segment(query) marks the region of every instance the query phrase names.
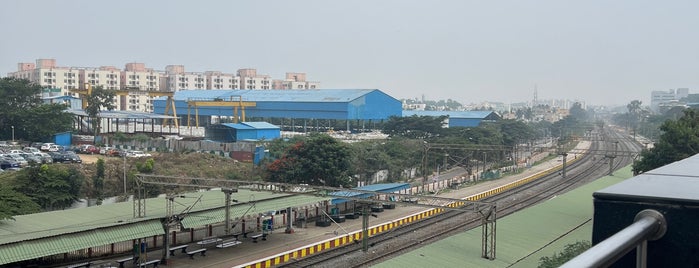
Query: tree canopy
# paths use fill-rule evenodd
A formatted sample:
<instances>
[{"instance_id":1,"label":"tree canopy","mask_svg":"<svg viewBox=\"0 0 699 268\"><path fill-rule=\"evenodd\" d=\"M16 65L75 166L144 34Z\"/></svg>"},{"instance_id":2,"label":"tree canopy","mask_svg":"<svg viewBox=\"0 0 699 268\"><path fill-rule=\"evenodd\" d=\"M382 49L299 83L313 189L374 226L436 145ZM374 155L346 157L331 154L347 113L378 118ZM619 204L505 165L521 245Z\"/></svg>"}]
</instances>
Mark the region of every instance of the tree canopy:
<instances>
[{"instance_id":1,"label":"tree canopy","mask_svg":"<svg viewBox=\"0 0 699 268\"><path fill-rule=\"evenodd\" d=\"M26 167L16 173L11 184L16 191L25 195L44 209L48 210L57 209L62 209L68 207L79 198L82 184L84 180L84 176L77 170L74 167L61 165L50 165L44 164L42 165Z\"/></svg>"},{"instance_id":2,"label":"tree canopy","mask_svg":"<svg viewBox=\"0 0 699 268\"><path fill-rule=\"evenodd\" d=\"M11 139L14 126L14 133L15 139L37 141L45 140L53 134L71 130L72 116L66 112L66 105L57 103L51 104L44 104L40 97L41 91L41 87L35 84L30 83L29 80L6 77L0 79L0 138L6 140Z\"/></svg>"},{"instance_id":3,"label":"tree canopy","mask_svg":"<svg viewBox=\"0 0 699 268\"><path fill-rule=\"evenodd\" d=\"M280 158L267 165L268 177L269 181L288 183L333 186L349 186L350 155L350 151L347 145L325 134L310 134L306 140L297 142L292 146L287 148Z\"/></svg>"},{"instance_id":4,"label":"tree canopy","mask_svg":"<svg viewBox=\"0 0 699 268\"><path fill-rule=\"evenodd\" d=\"M107 90L100 86L92 88L90 94L86 95L87 101L87 107L85 107L85 111L89 117L95 122L92 126L94 134L98 133L100 127L99 112L103 109L110 110L110 111L115 109L114 101L115 94L114 90Z\"/></svg>"},{"instance_id":5,"label":"tree canopy","mask_svg":"<svg viewBox=\"0 0 699 268\"><path fill-rule=\"evenodd\" d=\"M642 151L640 159L634 162L632 170L636 173L642 173L691 156L699 153L699 116L696 110L692 109L686 109L683 116L676 120L670 120L666 121L661 125L660 129L662 133L652 149Z\"/></svg>"}]
</instances>

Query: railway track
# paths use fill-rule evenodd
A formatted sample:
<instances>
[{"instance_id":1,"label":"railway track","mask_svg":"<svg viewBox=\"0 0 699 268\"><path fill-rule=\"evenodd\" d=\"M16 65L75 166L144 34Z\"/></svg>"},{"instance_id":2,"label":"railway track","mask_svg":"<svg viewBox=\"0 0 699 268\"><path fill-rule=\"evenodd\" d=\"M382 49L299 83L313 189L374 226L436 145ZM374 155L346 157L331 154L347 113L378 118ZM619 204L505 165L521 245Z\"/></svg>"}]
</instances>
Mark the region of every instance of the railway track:
<instances>
[{"instance_id":1,"label":"railway track","mask_svg":"<svg viewBox=\"0 0 699 268\"><path fill-rule=\"evenodd\" d=\"M366 267L447 237L477 227L481 225L481 215L452 210L448 210L435 216L407 225L399 226L388 231L374 235L367 240L371 250L365 253L361 251L362 247L361 243L356 243L332 249L297 260L285 263L276 267ZM588 152L580 155L581 159L575 159L567 168L565 178L561 173L553 172L543 177L521 186L486 198L478 201L496 202L498 209L497 213L498 218L502 217L536 204L608 174L610 166L614 171L633 162L633 154L622 154L610 157L609 152L613 150L617 152L637 152L641 150L642 146L629 137L615 132L607 131L601 135L601 139L593 140Z\"/></svg>"}]
</instances>

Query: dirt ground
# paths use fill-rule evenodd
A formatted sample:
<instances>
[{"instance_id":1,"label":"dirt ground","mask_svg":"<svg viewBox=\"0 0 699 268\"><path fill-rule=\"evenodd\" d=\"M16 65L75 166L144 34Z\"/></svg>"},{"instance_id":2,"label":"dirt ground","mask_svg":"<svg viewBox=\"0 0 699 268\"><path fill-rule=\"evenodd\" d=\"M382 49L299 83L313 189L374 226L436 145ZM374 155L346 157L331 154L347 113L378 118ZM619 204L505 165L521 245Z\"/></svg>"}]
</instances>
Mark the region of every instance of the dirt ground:
<instances>
[{"instance_id":1,"label":"dirt ground","mask_svg":"<svg viewBox=\"0 0 699 268\"><path fill-rule=\"evenodd\" d=\"M92 155L88 154L79 154L80 157L83 162L83 163L90 164L94 163L100 158L105 158L105 156L97 154Z\"/></svg>"}]
</instances>

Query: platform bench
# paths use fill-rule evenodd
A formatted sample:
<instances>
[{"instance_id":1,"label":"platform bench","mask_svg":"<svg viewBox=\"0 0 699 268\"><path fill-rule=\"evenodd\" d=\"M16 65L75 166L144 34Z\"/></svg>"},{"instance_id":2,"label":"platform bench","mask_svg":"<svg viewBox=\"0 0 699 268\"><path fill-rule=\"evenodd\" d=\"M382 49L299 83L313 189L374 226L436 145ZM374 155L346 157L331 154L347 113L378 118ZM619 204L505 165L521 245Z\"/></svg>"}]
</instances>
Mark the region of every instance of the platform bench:
<instances>
[{"instance_id":1,"label":"platform bench","mask_svg":"<svg viewBox=\"0 0 699 268\"><path fill-rule=\"evenodd\" d=\"M266 240L267 234L265 234L259 233L261 234L257 234L250 237L254 241L252 242L257 243L257 239L261 237L263 241Z\"/></svg>"},{"instance_id":2,"label":"platform bench","mask_svg":"<svg viewBox=\"0 0 699 268\"><path fill-rule=\"evenodd\" d=\"M185 244L183 245L172 247L169 248L170 256L174 256L176 254L174 254L176 250L181 249L182 254L183 253L186 253L186 250L188 246L189 245Z\"/></svg>"},{"instance_id":3,"label":"platform bench","mask_svg":"<svg viewBox=\"0 0 699 268\"><path fill-rule=\"evenodd\" d=\"M225 248L237 245L242 243L242 242L235 239L231 240L224 241L216 246L218 248Z\"/></svg>"},{"instance_id":4,"label":"platform bench","mask_svg":"<svg viewBox=\"0 0 699 268\"><path fill-rule=\"evenodd\" d=\"M81 263L68 266L66 267L69 268L86 267L90 267L91 263L92 262L84 262L86 263Z\"/></svg>"},{"instance_id":5,"label":"platform bench","mask_svg":"<svg viewBox=\"0 0 699 268\"><path fill-rule=\"evenodd\" d=\"M132 256L125 258L116 260L117 263L119 263L119 267L122 268L124 268L124 263L128 261L133 261L134 257Z\"/></svg>"},{"instance_id":6,"label":"platform bench","mask_svg":"<svg viewBox=\"0 0 699 268\"><path fill-rule=\"evenodd\" d=\"M222 241L223 239L213 236L211 237L206 237L201 241L197 242L197 244L203 247L210 244L214 244Z\"/></svg>"},{"instance_id":7,"label":"platform bench","mask_svg":"<svg viewBox=\"0 0 699 268\"><path fill-rule=\"evenodd\" d=\"M159 265L161 260L159 259L155 259L157 260L152 260L145 263L140 264L140 267L147 267L147 266L152 264L154 268L155 267L159 267L157 266Z\"/></svg>"},{"instance_id":8,"label":"platform bench","mask_svg":"<svg viewBox=\"0 0 699 268\"><path fill-rule=\"evenodd\" d=\"M186 255L187 253L192 260L193 258L193 256L198 253L202 254L200 255L202 256L206 256L205 253L207 249L206 248L202 248L192 251L186 252Z\"/></svg>"},{"instance_id":9,"label":"platform bench","mask_svg":"<svg viewBox=\"0 0 699 268\"><path fill-rule=\"evenodd\" d=\"M238 240L240 235L244 236L243 237L243 238L247 238L247 233L236 233L231 235L236 239L237 240Z\"/></svg>"}]
</instances>

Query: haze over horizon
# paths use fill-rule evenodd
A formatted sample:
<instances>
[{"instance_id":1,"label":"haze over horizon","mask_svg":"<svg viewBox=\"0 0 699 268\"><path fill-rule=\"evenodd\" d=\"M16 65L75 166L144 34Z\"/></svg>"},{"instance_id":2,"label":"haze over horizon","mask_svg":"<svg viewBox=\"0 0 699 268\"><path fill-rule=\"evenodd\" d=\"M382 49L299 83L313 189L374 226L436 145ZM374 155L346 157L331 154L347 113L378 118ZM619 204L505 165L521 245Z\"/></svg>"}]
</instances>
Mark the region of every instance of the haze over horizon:
<instances>
[{"instance_id":1,"label":"haze over horizon","mask_svg":"<svg viewBox=\"0 0 699 268\"><path fill-rule=\"evenodd\" d=\"M696 64L699 60L699 18L694 14L699 8L698 1L586 1L574 2L549 0L535 1L345 1L142 1L99 2L82 0L54 1L8 0L0 11L0 24L4 26L4 40L0 45L0 77L16 70L17 62L32 62L40 58L55 58L58 66L114 66L122 69L128 62L144 62L148 68L163 70L166 65L182 64L188 72L220 71L232 73L241 68L253 68L276 79L282 79L285 72L306 72L310 81L321 81L321 88L377 88L396 98L452 99L464 104L492 101L511 103L532 100L536 86L539 99L565 99L585 101L589 105L625 105L636 98L648 106L651 91L684 88L695 94L699 79Z\"/></svg>"}]
</instances>

